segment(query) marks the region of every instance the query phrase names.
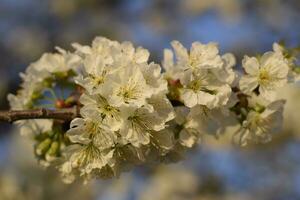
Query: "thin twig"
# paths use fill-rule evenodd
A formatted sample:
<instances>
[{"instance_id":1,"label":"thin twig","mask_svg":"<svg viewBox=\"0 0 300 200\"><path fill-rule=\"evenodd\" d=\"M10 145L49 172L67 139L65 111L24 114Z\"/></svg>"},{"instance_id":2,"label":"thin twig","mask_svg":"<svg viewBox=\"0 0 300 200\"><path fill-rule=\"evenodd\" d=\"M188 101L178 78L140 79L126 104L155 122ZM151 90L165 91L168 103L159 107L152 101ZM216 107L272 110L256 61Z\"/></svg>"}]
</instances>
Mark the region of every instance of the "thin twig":
<instances>
[{"instance_id":1,"label":"thin twig","mask_svg":"<svg viewBox=\"0 0 300 200\"><path fill-rule=\"evenodd\" d=\"M75 106L71 108L67 108L52 110L43 108L34 110L18 110L0 111L0 121L5 122L11 123L15 121L21 120L32 119L57 119L66 121L70 121L75 118L79 116L79 107Z\"/></svg>"}]
</instances>

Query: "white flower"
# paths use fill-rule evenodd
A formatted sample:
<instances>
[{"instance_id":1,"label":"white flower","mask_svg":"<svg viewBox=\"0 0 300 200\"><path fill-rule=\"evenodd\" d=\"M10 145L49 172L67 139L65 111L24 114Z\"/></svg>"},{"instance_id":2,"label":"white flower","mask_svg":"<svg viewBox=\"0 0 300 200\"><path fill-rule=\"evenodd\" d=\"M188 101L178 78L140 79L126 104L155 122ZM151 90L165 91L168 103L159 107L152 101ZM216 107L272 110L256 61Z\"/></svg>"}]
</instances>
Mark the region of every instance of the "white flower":
<instances>
[{"instance_id":1,"label":"white flower","mask_svg":"<svg viewBox=\"0 0 300 200\"><path fill-rule=\"evenodd\" d=\"M226 105L231 94L231 86L236 78L236 74L232 69L235 64L235 57L231 54L226 54L221 57L218 53L218 49L216 43L210 43L206 45L196 42L193 43L189 53L178 41L173 41L172 43L176 56L176 63L174 63L172 51L168 50L164 50L164 59L163 63L166 70L165 77L168 80L180 80L180 83L172 87L179 87L174 90L175 94L179 90L179 98L186 106L191 107L198 105L204 105L210 108L209 109ZM178 96L178 93L173 95Z\"/></svg>"},{"instance_id":2,"label":"white flower","mask_svg":"<svg viewBox=\"0 0 300 200\"><path fill-rule=\"evenodd\" d=\"M300 80L300 74L295 71L297 68L295 64L295 63L297 60L297 54L293 53L293 51L291 51L291 52L282 45L281 45L277 43L273 43L273 51L277 53L282 54L282 55L285 59L289 67L288 77L288 81L292 83Z\"/></svg>"},{"instance_id":3,"label":"white flower","mask_svg":"<svg viewBox=\"0 0 300 200\"><path fill-rule=\"evenodd\" d=\"M53 120L43 119L36 119L32 120L24 120L13 122L19 127L21 136L27 136L31 138L41 133L43 133L51 130L52 128ZM31 108L32 104L32 93L28 92L25 91L27 90L20 90L19 94L15 95L9 94L7 98L10 104L10 108L13 110L25 110Z\"/></svg>"},{"instance_id":4,"label":"white flower","mask_svg":"<svg viewBox=\"0 0 300 200\"><path fill-rule=\"evenodd\" d=\"M96 51L96 50L92 51L88 54L84 56L83 55L83 59L82 63L83 67L81 74L75 79L77 84L78 84L85 88L91 93L95 93L100 91L107 75L108 74L112 71L119 67L115 65L114 66L114 61L112 55L112 50L109 46L105 46L103 43L103 45L100 52L100 50Z\"/></svg>"},{"instance_id":5,"label":"white flower","mask_svg":"<svg viewBox=\"0 0 300 200\"><path fill-rule=\"evenodd\" d=\"M69 161L71 164L72 168L81 168L82 173L86 171L84 170L89 170L85 173L89 173L93 168L101 168L105 165L105 161L103 155L102 155L100 150L91 143L89 143L85 145L77 145L77 144L69 146L65 151L69 151L70 155Z\"/></svg>"},{"instance_id":6,"label":"white flower","mask_svg":"<svg viewBox=\"0 0 300 200\"><path fill-rule=\"evenodd\" d=\"M59 53L44 53L40 59L34 63L32 63L32 67L36 70L41 71L46 71L52 73L62 72L66 72L73 68L78 64L80 59L79 56L70 53L58 47L57 46L57 51L58 49Z\"/></svg>"},{"instance_id":7,"label":"white flower","mask_svg":"<svg viewBox=\"0 0 300 200\"><path fill-rule=\"evenodd\" d=\"M118 59L118 61L121 66L125 66L130 63L136 63L138 64L147 63L148 59L150 54L149 54L148 50L145 49L141 47L137 47L139 48L135 49L132 43L130 42L124 42L120 44L120 52L123 53L119 55L121 55Z\"/></svg>"},{"instance_id":8,"label":"white flower","mask_svg":"<svg viewBox=\"0 0 300 200\"><path fill-rule=\"evenodd\" d=\"M135 106L140 107L146 103L146 99L150 97L152 94L151 90L147 84L145 79L144 79L143 75L138 66L134 65L130 66L121 68L113 73L109 75L106 82L104 84L104 88L102 94L107 99L110 104L117 106L126 105L131 106Z\"/></svg>"},{"instance_id":9,"label":"white flower","mask_svg":"<svg viewBox=\"0 0 300 200\"><path fill-rule=\"evenodd\" d=\"M94 146L101 150L112 148L115 144L117 140L117 134L109 129L109 128L104 126L100 123L96 121L89 119L76 118L70 123L70 128L67 132L67 136L68 136L71 142L76 143L84 144L88 144L92 142Z\"/></svg>"},{"instance_id":10,"label":"white flower","mask_svg":"<svg viewBox=\"0 0 300 200\"><path fill-rule=\"evenodd\" d=\"M44 89L45 89L45 84L44 86L43 81L50 77L51 77L51 75L49 71L43 70L37 70L32 63L28 68L27 68L25 73L20 73L20 77L22 78L23 82L21 85L21 89L19 90L17 96L21 99L19 100L24 102L24 106L28 106L39 93Z\"/></svg>"},{"instance_id":11,"label":"white flower","mask_svg":"<svg viewBox=\"0 0 300 200\"><path fill-rule=\"evenodd\" d=\"M224 128L225 128L230 117L230 116L225 114L228 114L221 109L209 109L205 106L204 106L199 105L192 108L191 109L189 114L187 117L190 124L193 124L193 126L199 133L204 134L208 134L217 137L224 132Z\"/></svg>"},{"instance_id":12,"label":"white flower","mask_svg":"<svg viewBox=\"0 0 300 200\"><path fill-rule=\"evenodd\" d=\"M179 143L183 146L189 148L193 147L201 140L203 135L208 134L212 135L217 137L224 132L224 128L230 123L228 120L228 116L224 113L222 109L208 109L206 106L198 105L194 107L189 109L185 107L181 106L175 108L176 113L176 117L174 121L177 125L172 125L173 132L179 134Z\"/></svg>"},{"instance_id":13,"label":"white flower","mask_svg":"<svg viewBox=\"0 0 300 200\"><path fill-rule=\"evenodd\" d=\"M112 41L106 38L102 37L96 37L93 41L92 46L82 46L78 44L73 44L73 48L74 46L77 54L82 57L83 61L83 66L86 71L90 74L98 68L109 68L122 67L132 63L142 64L147 62L149 57L149 51L139 46L136 50L131 42L126 42L120 43L116 41Z\"/></svg>"},{"instance_id":14,"label":"white flower","mask_svg":"<svg viewBox=\"0 0 300 200\"><path fill-rule=\"evenodd\" d=\"M185 107L181 106L175 108L176 116L175 121L174 119L175 125L175 127L173 124L173 131L176 133L178 133L179 142L182 146L190 148L194 146L200 139L200 132L198 132L197 128L197 124L194 122L196 121L191 118L188 118L189 113L189 109Z\"/></svg>"},{"instance_id":15,"label":"white flower","mask_svg":"<svg viewBox=\"0 0 300 200\"><path fill-rule=\"evenodd\" d=\"M7 99L9 101L10 107L13 110L21 110L26 109L30 106L27 104L30 104L32 100L31 98L31 94L33 93L26 93L25 90L22 90L18 92L18 95L8 94Z\"/></svg>"},{"instance_id":16,"label":"white flower","mask_svg":"<svg viewBox=\"0 0 300 200\"><path fill-rule=\"evenodd\" d=\"M149 85L150 89L151 89L153 94L157 94L161 93L166 94L168 91L167 82L163 77L161 74L161 68L158 64L152 63L148 64L140 64L139 66L140 68L147 85Z\"/></svg>"},{"instance_id":17,"label":"white flower","mask_svg":"<svg viewBox=\"0 0 300 200\"><path fill-rule=\"evenodd\" d=\"M131 42L126 42L118 43L120 42L110 40L104 37L96 37L93 41L91 47L87 46L83 46L76 43L72 45L74 46L77 51L78 54L82 56L86 56L86 55L95 53L105 59L108 58L109 60L113 60L116 65L123 66L124 66L131 62L138 63L146 63L149 57L149 51L141 47L139 47L135 49Z\"/></svg>"},{"instance_id":18,"label":"white flower","mask_svg":"<svg viewBox=\"0 0 300 200\"><path fill-rule=\"evenodd\" d=\"M194 128L187 125L185 128L180 131L180 138L179 136L180 144L182 145L189 148L193 147L199 140L200 139L199 134L199 132Z\"/></svg>"},{"instance_id":19,"label":"white flower","mask_svg":"<svg viewBox=\"0 0 300 200\"><path fill-rule=\"evenodd\" d=\"M160 155L164 155L169 152L173 148L175 144L175 140L174 133L171 129L165 128L160 131L156 132L157 131L153 131L150 133L151 141L150 141L153 146L160 151Z\"/></svg>"},{"instance_id":20,"label":"white flower","mask_svg":"<svg viewBox=\"0 0 300 200\"><path fill-rule=\"evenodd\" d=\"M241 77L239 84L240 88L244 93L249 94L253 91L259 86L259 93L262 97L270 100L274 100L276 94L276 90L284 86L287 82L287 77L289 68L287 63L282 54L274 52L267 52L259 59L252 57L245 56L243 60L243 67L247 74Z\"/></svg>"},{"instance_id":21,"label":"white flower","mask_svg":"<svg viewBox=\"0 0 300 200\"><path fill-rule=\"evenodd\" d=\"M150 98L147 100L148 104L152 106L153 108L164 121L165 122L167 122L175 118L175 114L174 109L171 103L165 95L159 94L161 95L155 95Z\"/></svg>"},{"instance_id":22,"label":"white flower","mask_svg":"<svg viewBox=\"0 0 300 200\"><path fill-rule=\"evenodd\" d=\"M248 144L248 142L264 143L270 141L272 136L273 135L281 131L282 124L283 118L283 107L286 101L282 100L278 100L273 102L272 102L265 106L258 104L256 108L248 113L245 121L243 121L242 126L238 133L239 139L238 143L243 146Z\"/></svg>"},{"instance_id":23,"label":"white flower","mask_svg":"<svg viewBox=\"0 0 300 200\"><path fill-rule=\"evenodd\" d=\"M236 62L236 60L233 54L229 53L222 55L221 59L222 57L223 64L222 68L216 68L210 69L213 74L215 75L218 80L224 83L231 85L233 84L237 77L237 74L234 72L233 67L235 66Z\"/></svg>"},{"instance_id":24,"label":"white flower","mask_svg":"<svg viewBox=\"0 0 300 200\"><path fill-rule=\"evenodd\" d=\"M108 39L104 37L96 37L93 41L91 47L89 46L83 46L77 43L73 43L72 45L76 50L75 54L76 53L82 56L85 55L90 54L94 51L98 52L99 54L106 55L110 55L109 48L119 46L119 44L117 41L113 41Z\"/></svg>"},{"instance_id":25,"label":"white flower","mask_svg":"<svg viewBox=\"0 0 300 200\"><path fill-rule=\"evenodd\" d=\"M99 122L89 119L76 118L71 122L70 126L70 130L67 131L67 135L73 144L67 147L63 152L64 158L63 163L59 167L60 170L65 180L70 183L74 181L77 176L84 176L85 181L91 178L104 177L109 173L108 170L114 166L115 161L113 157L114 155L114 151L115 143L117 143L117 134ZM112 171L112 176L116 175Z\"/></svg>"},{"instance_id":26,"label":"white flower","mask_svg":"<svg viewBox=\"0 0 300 200\"><path fill-rule=\"evenodd\" d=\"M173 52L169 49L164 49L164 55L162 63L162 65L165 71L164 74L164 78L167 80L172 79L176 80L179 79L181 72L182 74L182 69L176 65L174 63L174 57Z\"/></svg>"},{"instance_id":27,"label":"white flower","mask_svg":"<svg viewBox=\"0 0 300 200\"><path fill-rule=\"evenodd\" d=\"M35 63L33 63L26 69L25 73L20 73L20 77L22 78L23 82L21 85L22 88L28 91L32 91L39 90L43 87L42 83L45 79L50 77L51 76L50 72L44 69L40 69L36 67ZM32 88L34 89L29 89Z\"/></svg>"},{"instance_id":28,"label":"white flower","mask_svg":"<svg viewBox=\"0 0 300 200\"><path fill-rule=\"evenodd\" d=\"M34 136L36 136L42 133L44 133L52 130L53 120L43 119L37 119L33 120L28 120L16 121L15 124L19 127L20 131L20 133L22 136L26 136L30 138L34 138Z\"/></svg>"},{"instance_id":29,"label":"white flower","mask_svg":"<svg viewBox=\"0 0 300 200\"><path fill-rule=\"evenodd\" d=\"M274 42L272 46L273 48L274 53L275 52L282 53L285 51L285 48L281 45L280 44L275 42L275 44Z\"/></svg>"},{"instance_id":30,"label":"white flower","mask_svg":"<svg viewBox=\"0 0 300 200\"><path fill-rule=\"evenodd\" d=\"M80 97L80 101L83 105L83 106L80 111L81 115L85 118L89 118L102 123L103 124L107 126L112 130L115 131L119 130L121 125L122 125L122 119L120 111L120 109L109 104L105 98L98 94L99 95L90 95L84 94Z\"/></svg>"},{"instance_id":31,"label":"white flower","mask_svg":"<svg viewBox=\"0 0 300 200\"><path fill-rule=\"evenodd\" d=\"M77 144L69 146L65 149L64 153L68 159L61 165L60 170L63 175L69 178L73 175L79 172L79 176L88 176L86 177L93 175L94 172L99 170L99 171L103 168L108 164L110 158L112 157L113 151L103 152L99 149L92 143L88 143L90 144L82 145L77 145ZM69 182L73 181L74 178L70 178Z\"/></svg>"},{"instance_id":32,"label":"white flower","mask_svg":"<svg viewBox=\"0 0 300 200\"><path fill-rule=\"evenodd\" d=\"M202 69L221 68L223 64L221 57L218 54L218 48L216 43L213 43L203 44L199 42L193 42L189 53L187 50L180 42L176 41L174 41L171 43L174 49L176 55L177 65L184 70L195 70Z\"/></svg>"},{"instance_id":33,"label":"white flower","mask_svg":"<svg viewBox=\"0 0 300 200\"><path fill-rule=\"evenodd\" d=\"M198 105L204 105L209 108L213 108L226 105L227 102L231 94L231 89L229 85L223 84L214 78L208 71L204 70L198 70L197 73L185 73L183 78L180 80L183 86L180 90L181 94L181 98L186 106L191 107Z\"/></svg>"},{"instance_id":34,"label":"white flower","mask_svg":"<svg viewBox=\"0 0 300 200\"><path fill-rule=\"evenodd\" d=\"M146 107L142 107L138 109L132 108L127 108L123 110L124 117L125 119L123 125L120 130L120 134L128 140L133 146L138 147L149 144L150 140L150 133L153 131L159 131L163 129L164 129L165 125L164 126L165 123L163 119L154 111L148 106Z\"/></svg>"}]
</instances>

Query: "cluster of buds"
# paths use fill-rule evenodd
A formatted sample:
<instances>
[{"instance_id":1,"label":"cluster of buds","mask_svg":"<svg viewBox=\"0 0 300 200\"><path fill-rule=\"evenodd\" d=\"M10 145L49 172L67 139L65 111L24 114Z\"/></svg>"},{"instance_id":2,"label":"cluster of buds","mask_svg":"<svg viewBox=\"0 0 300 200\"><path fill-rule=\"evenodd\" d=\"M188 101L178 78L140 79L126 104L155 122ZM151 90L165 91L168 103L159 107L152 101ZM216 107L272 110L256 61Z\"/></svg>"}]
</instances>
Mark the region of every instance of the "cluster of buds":
<instances>
[{"instance_id":1,"label":"cluster of buds","mask_svg":"<svg viewBox=\"0 0 300 200\"><path fill-rule=\"evenodd\" d=\"M62 130L56 130L53 126L53 130L49 131L50 132L45 132L38 135L34 138L36 142L35 147L35 152L36 156L42 165L47 166L49 166L50 162L55 160L56 158L61 156L60 154L60 150L64 148L66 145L68 140L66 139ZM58 125L56 129L60 127Z\"/></svg>"}]
</instances>

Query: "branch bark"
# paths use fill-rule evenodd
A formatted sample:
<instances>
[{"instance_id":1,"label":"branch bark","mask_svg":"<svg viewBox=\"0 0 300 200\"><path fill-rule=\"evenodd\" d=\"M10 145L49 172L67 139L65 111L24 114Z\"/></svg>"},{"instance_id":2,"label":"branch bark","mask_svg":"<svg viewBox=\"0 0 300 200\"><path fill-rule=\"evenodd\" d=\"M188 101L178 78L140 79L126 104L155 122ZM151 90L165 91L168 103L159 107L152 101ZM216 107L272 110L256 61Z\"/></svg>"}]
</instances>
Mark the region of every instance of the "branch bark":
<instances>
[{"instance_id":1,"label":"branch bark","mask_svg":"<svg viewBox=\"0 0 300 200\"><path fill-rule=\"evenodd\" d=\"M34 110L18 110L0 111L0 121L5 122L11 123L15 121L21 120L36 119L55 119L67 121L70 121L80 115L78 106L75 106L71 108L67 108L52 110L43 108Z\"/></svg>"}]
</instances>

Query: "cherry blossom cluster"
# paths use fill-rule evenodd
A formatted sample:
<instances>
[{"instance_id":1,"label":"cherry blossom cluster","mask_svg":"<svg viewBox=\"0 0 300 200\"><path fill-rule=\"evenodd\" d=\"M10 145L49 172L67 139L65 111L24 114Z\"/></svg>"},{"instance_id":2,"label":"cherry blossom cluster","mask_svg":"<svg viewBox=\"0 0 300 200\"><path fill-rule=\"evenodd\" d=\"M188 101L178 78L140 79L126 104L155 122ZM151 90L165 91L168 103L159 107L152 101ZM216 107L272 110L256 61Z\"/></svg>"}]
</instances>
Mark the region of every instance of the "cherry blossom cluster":
<instances>
[{"instance_id":1,"label":"cherry blossom cluster","mask_svg":"<svg viewBox=\"0 0 300 200\"><path fill-rule=\"evenodd\" d=\"M71 79L75 74L75 70L80 60L78 56L70 53L58 47L57 48L57 53L46 53L37 61L29 65L25 72L20 74L22 81L21 88L18 90L16 95L10 94L7 96L12 110L24 110L41 108L45 107L50 108L61 108L60 102L61 98L58 98L54 89L58 87L61 89L62 83L66 90L70 87L65 84L70 84L72 90L75 82ZM67 141L64 137L62 127L62 125L50 119L33 119L31 120L25 120L14 122L19 126L21 135L29 137L35 141L35 154L42 165L49 166L51 161L53 161L58 156L60 156L60 150L66 145ZM65 107L74 106L76 103L73 98L67 98L65 101Z\"/></svg>"},{"instance_id":2,"label":"cherry blossom cluster","mask_svg":"<svg viewBox=\"0 0 300 200\"><path fill-rule=\"evenodd\" d=\"M146 154L153 148L162 149L157 153L162 156L170 147L170 136L162 132L166 127L166 123L175 117L173 106L166 96L168 92L167 81L161 76L161 69L159 65L152 62L148 63L149 51L140 47L135 49L131 43L127 42L120 43L103 38L96 38L93 42L91 46L74 45L76 49L75 53L81 57L81 71L75 79L75 82L82 87L84 91L79 101L82 104L81 113L82 118L75 119L71 122L70 129L66 133L73 144L67 147L66 160L60 169L67 180L71 181L77 176L82 176L88 179L92 177L102 177L107 178L117 176L122 171L128 170L129 167L138 163L144 162Z\"/></svg>"},{"instance_id":3,"label":"cherry blossom cluster","mask_svg":"<svg viewBox=\"0 0 300 200\"><path fill-rule=\"evenodd\" d=\"M280 131L283 119L282 114L285 101L276 96L277 91L285 85L298 79L299 69L296 65L296 53L275 42L271 51L255 57L244 56L240 71L236 66L236 58L230 53L220 55L217 43L204 44L199 42L193 42L189 51L178 41L171 42L173 49L165 49L162 65L149 61L150 52L142 47L134 47L132 43L113 41L103 37L96 37L90 46L73 43L74 51L69 52L57 47L57 53L46 53L36 62L31 64L21 76L23 82L17 94L8 96L12 110L34 109L41 107L57 109L75 106L80 107L80 116L69 122L58 120L41 120L35 119L15 122L20 126L21 134L31 137L35 143L35 153L40 163L46 166L56 166L66 182L72 182L77 179L89 180L93 178L107 178L118 177L121 173L141 164L155 164L165 162L172 162L182 159L186 151L196 146L205 134L221 137L227 126L237 126L238 130L233 138L236 143L242 146L252 143L262 143L270 141L272 135Z\"/></svg>"}]
</instances>

